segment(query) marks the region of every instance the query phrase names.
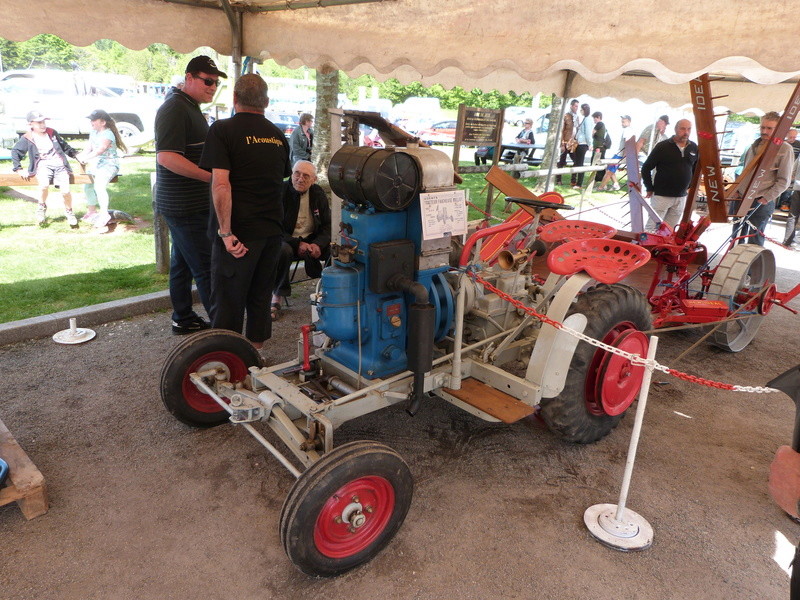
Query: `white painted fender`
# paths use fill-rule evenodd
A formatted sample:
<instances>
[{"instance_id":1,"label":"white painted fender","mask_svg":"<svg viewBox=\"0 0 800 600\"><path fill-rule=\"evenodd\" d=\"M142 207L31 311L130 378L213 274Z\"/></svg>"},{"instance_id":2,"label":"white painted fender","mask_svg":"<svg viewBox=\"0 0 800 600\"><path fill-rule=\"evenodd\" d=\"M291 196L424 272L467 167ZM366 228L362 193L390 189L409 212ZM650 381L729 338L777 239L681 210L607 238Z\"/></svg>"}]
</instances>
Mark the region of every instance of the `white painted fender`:
<instances>
[{"instance_id":1,"label":"white painted fender","mask_svg":"<svg viewBox=\"0 0 800 600\"><path fill-rule=\"evenodd\" d=\"M526 374L526 380L538 385L541 390L541 397L549 398L557 396L564 388L570 364L579 340L575 337L548 324L543 324L532 352ZM588 322L586 316L577 312L566 319L566 314L580 291L592 279L582 272L571 276L561 287L550 304L547 316L566 325L572 329L583 332Z\"/></svg>"}]
</instances>

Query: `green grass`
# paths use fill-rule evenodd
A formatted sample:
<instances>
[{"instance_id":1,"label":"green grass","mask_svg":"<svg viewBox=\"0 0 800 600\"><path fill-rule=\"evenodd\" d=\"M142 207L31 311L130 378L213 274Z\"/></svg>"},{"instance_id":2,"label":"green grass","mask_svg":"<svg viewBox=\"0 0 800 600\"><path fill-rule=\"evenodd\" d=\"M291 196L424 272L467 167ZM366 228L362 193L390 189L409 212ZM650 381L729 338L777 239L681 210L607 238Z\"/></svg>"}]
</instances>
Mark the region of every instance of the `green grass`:
<instances>
[{"instance_id":1,"label":"green grass","mask_svg":"<svg viewBox=\"0 0 800 600\"><path fill-rule=\"evenodd\" d=\"M102 235L94 232L88 224L82 222L78 230L71 230L64 219L60 195L52 192L48 200L49 227L41 228L34 224L36 187L19 187L14 190L31 198L21 198L6 188L0 188L0 323L16 320L166 289L167 277L156 273L152 221L153 217L150 187L150 173L154 168L154 157L145 155L124 160L121 179L110 187L110 207L130 213L137 220L134 227L119 226L117 231ZM74 210L80 218L86 207L82 186L72 186ZM10 165L6 160L0 167L5 172L10 172Z\"/></svg>"},{"instance_id":2,"label":"green grass","mask_svg":"<svg viewBox=\"0 0 800 600\"><path fill-rule=\"evenodd\" d=\"M469 190L469 201L481 209L479 210L471 206L468 209L468 220L482 220L485 216L481 211L485 210L487 197L486 182L482 173L467 173L461 175L463 182L460 187ZM586 193L585 199L586 203L593 206L600 206L620 201L622 192L611 194L599 192ZM556 186L554 190L563 196L566 204L577 206L580 201L580 193L569 186ZM492 215L501 219L508 218L508 213L504 212L505 207L504 196L494 189L495 199L492 206ZM534 193L537 180L532 178L517 180ZM463 161L459 161L460 166L471 166L475 163ZM564 179L569 182L569 175ZM626 180L622 179L623 186ZM517 210L516 204L513 210Z\"/></svg>"}]
</instances>

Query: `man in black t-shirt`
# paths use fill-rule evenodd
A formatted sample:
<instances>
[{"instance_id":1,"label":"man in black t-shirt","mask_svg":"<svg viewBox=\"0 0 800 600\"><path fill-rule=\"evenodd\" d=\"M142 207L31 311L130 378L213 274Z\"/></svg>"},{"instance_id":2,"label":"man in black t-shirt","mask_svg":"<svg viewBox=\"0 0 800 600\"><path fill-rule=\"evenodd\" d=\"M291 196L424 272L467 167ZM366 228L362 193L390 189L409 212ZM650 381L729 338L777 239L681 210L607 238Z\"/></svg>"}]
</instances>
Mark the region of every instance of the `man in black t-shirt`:
<instances>
[{"instance_id":1,"label":"man in black t-shirt","mask_svg":"<svg viewBox=\"0 0 800 600\"><path fill-rule=\"evenodd\" d=\"M191 285L194 278L201 301L210 313L210 265L211 245L206 235L209 215L208 185L212 174L198 166L209 126L198 104L211 101L219 84L219 78L227 77L208 56L197 56L188 63L183 88L172 88L157 113L155 121L156 167L155 203L157 212L163 216L170 230L172 245L169 283L170 297L173 308L172 327L173 334L187 334L209 328L209 324L194 312Z\"/></svg>"},{"instance_id":2,"label":"man in black t-shirt","mask_svg":"<svg viewBox=\"0 0 800 600\"><path fill-rule=\"evenodd\" d=\"M259 349L271 335L271 322L269 305L282 238L283 205L281 199L283 179L290 175L289 148L285 135L263 115L268 104L267 85L259 75L248 74L241 77L234 87L233 101L236 114L232 118L217 121L210 128L200 162L202 167L211 169L214 212L210 221L211 234L215 236L211 258L211 315L213 327L242 332L245 312L247 317L246 337Z\"/></svg>"}]
</instances>

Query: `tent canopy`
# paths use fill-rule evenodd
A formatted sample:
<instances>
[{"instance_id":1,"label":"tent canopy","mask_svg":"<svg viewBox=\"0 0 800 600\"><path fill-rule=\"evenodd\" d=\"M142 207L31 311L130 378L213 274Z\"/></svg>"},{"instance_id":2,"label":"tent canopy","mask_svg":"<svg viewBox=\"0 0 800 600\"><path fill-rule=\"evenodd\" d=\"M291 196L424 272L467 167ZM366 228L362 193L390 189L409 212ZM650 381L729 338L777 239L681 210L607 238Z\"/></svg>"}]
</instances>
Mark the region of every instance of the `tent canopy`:
<instances>
[{"instance_id":1,"label":"tent canopy","mask_svg":"<svg viewBox=\"0 0 800 600\"><path fill-rule=\"evenodd\" d=\"M113 39L135 50L159 41L185 53L205 45L225 54L234 54L238 42L231 32L231 21L241 22L241 55L273 59L283 65L337 68L353 76L369 73L381 80L394 77L405 83L413 81L463 87L563 94L566 72L577 72L570 94L624 99L633 97L679 105L688 101L686 82L704 72L720 73L729 79L714 86L731 95L723 103L737 111L753 107L782 108L793 86L786 83L800 75L795 53L790 50L794 34L794 1L736 0L674 0L669 3L652 0L623 4L610 0L585 0L581 4L555 0L476 0L467 4L461 0L329 0L299 1L251 0L222 5L216 0L37 0L36 19L30 17L29 5L19 0L7 0L0 28L0 37L20 41L46 31L77 45L87 45L101 38Z\"/></svg>"}]
</instances>

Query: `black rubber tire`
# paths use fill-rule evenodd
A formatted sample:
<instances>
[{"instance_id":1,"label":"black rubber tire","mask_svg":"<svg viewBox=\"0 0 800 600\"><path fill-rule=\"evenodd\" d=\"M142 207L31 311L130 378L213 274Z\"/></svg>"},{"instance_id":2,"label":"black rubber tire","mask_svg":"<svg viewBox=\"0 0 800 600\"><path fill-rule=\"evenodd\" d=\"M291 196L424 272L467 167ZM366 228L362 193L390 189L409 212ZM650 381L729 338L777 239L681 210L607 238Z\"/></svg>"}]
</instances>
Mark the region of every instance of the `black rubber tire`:
<instances>
[{"instance_id":1,"label":"black rubber tire","mask_svg":"<svg viewBox=\"0 0 800 600\"><path fill-rule=\"evenodd\" d=\"M582 341L577 346L571 362L564 389L557 397L540 399L541 415L548 427L561 438L576 443L592 443L608 435L624 416L596 415L589 411L586 400L587 378L594 378L595 374L589 372L595 353L603 351ZM590 337L601 340L620 323L629 322L638 330L645 331L651 328L651 312L646 299L638 290L622 284L599 284L581 295L567 314L582 313L587 317L587 325L584 333Z\"/></svg>"},{"instance_id":2,"label":"black rubber tire","mask_svg":"<svg viewBox=\"0 0 800 600\"><path fill-rule=\"evenodd\" d=\"M246 338L234 332L218 329L209 329L185 337L168 355L162 368L160 380L161 399L168 411L183 423L197 427L212 427L228 421L229 413L222 409L214 410L215 402L206 395L201 394L188 378L193 369L207 359L223 363L235 372L234 383L242 380L247 373L248 368L253 366L262 367L262 360L258 352ZM197 410L202 405L203 410Z\"/></svg>"},{"instance_id":3,"label":"black rubber tire","mask_svg":"<svg viewBox=\"0 0 800 600\"><path fill-rule=\"evenodd\" d=\"M326 454L303 473L294 484L283 505L280 520L280 535L286 554L299 570L311 576L335 576L370 560L388 544L402 525L410 506L413 494L413 479L405 461L391 448L373 441L360 441L343 445ZM358 533L367 532L369 536L359 541L355 535L352 540L342 540L339 548L347 554L346 544L363 542L363 546L344 556L334 557L322 553L315 538L319 527L318 520L331 503L342 498L334 498L336 492L365 480L362 478L380 478L393 492L393 504L386 503L373 508L367 519L385 517L386 523L371 530L365 525Z\"/></svg>"}]
</instances>

